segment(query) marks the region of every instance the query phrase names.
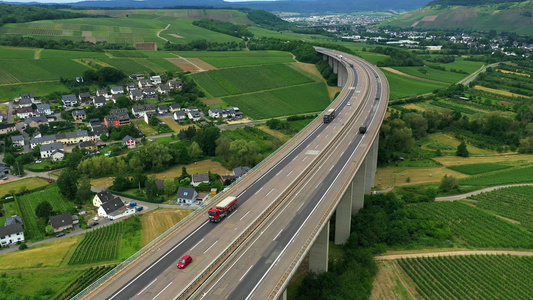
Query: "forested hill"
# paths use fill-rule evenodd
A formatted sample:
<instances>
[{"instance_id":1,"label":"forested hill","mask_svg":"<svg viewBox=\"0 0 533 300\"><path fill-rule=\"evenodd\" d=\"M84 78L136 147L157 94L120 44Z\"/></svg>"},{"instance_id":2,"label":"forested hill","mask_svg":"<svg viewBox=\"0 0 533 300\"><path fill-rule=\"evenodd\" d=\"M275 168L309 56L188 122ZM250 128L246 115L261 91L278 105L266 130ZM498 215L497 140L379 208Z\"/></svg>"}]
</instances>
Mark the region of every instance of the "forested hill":
<instances>
[{"instance_id":1,"label":"forested hill","mask_svg":"<svg viewBox=\"0 0 533 300\"><path fill-rule=\"evenodd\" d=\"M55 9L36 6L18 5L0 4L0 26L7 23L21 23L34 21L39 20L64 19L76 18L85 17L92 17L86 14L78 13L74 13Z\"/></svg>"},{"instance_id":2,"label":"forested hill","mask_svg":"<svg viewBox=\"0 0 533 300\"><path fill-rule=\"evenodd\" d=\"M379 26L383 27L402 28L407 29L411 28L421 30L450 30L466 32L479 31L488 32L492 30L499 32L514 32L523 35L533 35L533 1L514 2L497 0L437 0L430 5L404 14L400 16L383 21ZM473 5L481 1L483 5ZM456 5L459 1L462 5Z\"/></svg>"},{"instance_id":3,"label":"forested hill","mask_svg":"<svg viewBox=\"0 0 533 300\"><path fill-rule=\"evenodd\" d=\"M522 2L525 0L436 0L430 2L425 6L429 6L440 5L446 6L450 5L455 6L474 6L492 4L510 3L515 2Z\"/></svg>"}]
</instances>

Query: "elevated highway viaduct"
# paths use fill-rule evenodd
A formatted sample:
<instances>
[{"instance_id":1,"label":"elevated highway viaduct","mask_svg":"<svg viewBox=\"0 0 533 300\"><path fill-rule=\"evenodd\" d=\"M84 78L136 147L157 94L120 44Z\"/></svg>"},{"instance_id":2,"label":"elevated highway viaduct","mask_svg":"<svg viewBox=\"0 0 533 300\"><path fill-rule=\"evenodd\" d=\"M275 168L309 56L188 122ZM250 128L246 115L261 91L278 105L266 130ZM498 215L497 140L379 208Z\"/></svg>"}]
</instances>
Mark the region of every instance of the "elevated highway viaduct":
<instances>
[{"instance_id":1,"label":"elevated highway viaduct","mask_svg":"<svg viewBox=\"0 0 533 300\"><path fill-rule=\"evenodd\" d=\"M364 193L369 194L375 177L379 129L385 115L389 92L387 80L377 68L357 57L327 49L315 48L337 73L342 91L330 107L336 109L336 116L331 123L324 124L321 115L295 137L211 203L209 207L226 196L238 196L240 208L218 225L207 222L206 209L195 211L184 224L179 224L114 271L81 293L75 298L92 299L272 299L283 297L288 282L305 256L309 253L311 270L327 271L329 223L332 214L336 211L335 243L342 244L348 239L350 232L350 217L363 206ZM183 270L176 269L177 260L186 253L193 257L193 263ZM362 134L359 127L365 127L366 131Z\"/></svg>"}]
</instances>

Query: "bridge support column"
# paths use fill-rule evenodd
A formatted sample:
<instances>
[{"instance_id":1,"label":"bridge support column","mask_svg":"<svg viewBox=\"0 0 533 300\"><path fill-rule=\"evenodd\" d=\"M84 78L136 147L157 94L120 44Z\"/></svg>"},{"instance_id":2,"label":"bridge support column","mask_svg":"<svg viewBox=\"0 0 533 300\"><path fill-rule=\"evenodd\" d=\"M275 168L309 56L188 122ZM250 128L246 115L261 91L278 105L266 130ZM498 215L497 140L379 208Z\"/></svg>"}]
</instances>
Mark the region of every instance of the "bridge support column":
<instances>
[{"instance_id":1,"label":"bridge support column","mask_svg":"<svg viewBox=\"0 0 533 300\"><path fill-rule=\"evenodd\" d=\"M355 176L352 182L353 189L352 206L352 215L355 215L364 205L364 200L366 181L366 163L362 163Z\"/></svg>"},{"instance_id":2,"label":"bridge support column","mask_svg":"<svg viewBox=\"0 0 533 300\"><path fill-rule=\"evenodd\" d=\"M337 60L333 59L332 58L333 62L333 66L332 64L333 72L333 73L338 74L339 66L340 63Z\"/></svg>"},{"instance_id":3,"label":"bridge support column","mask_svg":"<svg viewBox=\"0 0 533 300\"><path fill-rule=\"evenodd\" d=\"M348 76L347 71L341 63L339 62L340 67L339 65L337 76L338 74L338 86L341 87L345 85L347 81Z\"/></svg>"},{"instance_id":4,"label":"bridge support column","mask_svg":"<svg viewBox=\"0 0 533 300\"><path fill-rule=\"evenodd\" d=\"M283 293L282 293L278 299L279 300L287 300L287 289L285 289Z\"/></svg>"},{"instance_id":5,"label":"bridge support column","mask_svg":"<svg viewBox=\"0 0 533 300\"><path fill-rule=\"evenodd\" d=\"M377 168L377 163L379 144L379 136L377 136L372 145L373 156L372 165L372 172L371 187L375 187L375 179Z\"/></svg>"},{"instance_id":6,"label":"bridge support column","mask_svg":"<svg viewBox=\"0 0 533 300\"><path fill-rule=\"evenodd\" d=\"M351 225L352 206L354 183L352 182L342 197L336 209L335 232L335 244L339 245L346 243L347 239L349 238Z\"/></svg>"},{"instance_id":7,"label":"bridge support column","mask_svg":"<svg viewBox=\"0 0 533 300\"><path fill-rule=\"evenodd\" d=\"M316 240L312 246L309 252L309 270L316 273L325 272L328 270L329 243L329 227L330 223L329 219L319 234Z\"/></svg>"}]
</instances>

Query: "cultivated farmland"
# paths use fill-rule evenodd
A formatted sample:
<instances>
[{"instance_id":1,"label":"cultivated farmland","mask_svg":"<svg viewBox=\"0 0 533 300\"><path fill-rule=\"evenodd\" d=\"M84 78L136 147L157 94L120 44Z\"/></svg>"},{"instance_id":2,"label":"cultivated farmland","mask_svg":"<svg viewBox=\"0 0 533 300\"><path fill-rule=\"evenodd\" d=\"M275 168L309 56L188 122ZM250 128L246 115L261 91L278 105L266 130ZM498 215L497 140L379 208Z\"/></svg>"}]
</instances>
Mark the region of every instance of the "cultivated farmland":
<instances>
[{"instance_id":1,"label":"cultivated farmland","mask_svg":"<svg viewBox=\"0 0 533 300\"><path fill-rule=\"evenodd\" d=\"M512 166L500 164L490 163L480 163L480 164L458 165L453 166L449 166L448 168L461 173L469 175L475 175L489 172L502 170L510 168L512 168Z\"/></svg>"},{"instance_id":2,"label":"cultivated farmland","mask_svg":"<svg viewBox=\"0 0 533 300\"><path fill-rule=\"evenodd\" d=\"M405 259L399 260L399 264L417 285L417 291L426 299L531 299L533 287L531 279L533 275L533 257L523 256L489 255L473 255L471 256L455 256Z\"/></svg>"},{"instance_id":3,"label":"cultivated farmland","mask_svg":"<svg viewBox=\"0 0 533 300\"><path fill-rule=\"evenodd\" d=\"M457 242L476 247L491 247L520 248L529 249L533 248L533 237L530 232L518 225L507 221L468 205L460 202L437 202L433 203L425 203L412 206L412 208L431 219L448 224Z\"/></svg>"},{"instance_id":4,"label":"cultivated farmland","mask_svg":"<svg viewBox=\"0 0 533 300\"><path fill-rule=\"evenodd\" d=\"M24 222L25 232L30 239L35 240L40 240L44 238L44 236L37 225L37 217L35 214L35 209L40 202L48 201L52 206L54 211L63 213L72 210L74 207L73 203L67 200L61 195L57 186L52 186L48 188L26 195L21 196L17 198L17 202L20 208Z\"/></svg>"},{"instance_id":5,"label":"cultivated farmland","mask_svg":"<svg viewBox=\"0 0 533 300\"><path fill-rule=\"evenodd\" d=\"M295 62L290 53L279 51L243 51L235 52L231 51L225 52L218 52L214 51L210 52L202 52L194 51L192 52L177 52L180 56L188 58L199 58L218 68L223 68L250 65L260 65L280 63L291 62Z\"/></svg>"},{"instance_id":6,"label":"cultivated farmland","mask_svg":"<svg viewBox=\"0 0 533 300\"><path fill-rule=\"evenodd\" d=\"M386 76L391 90L390 99L404 98L413 95L417 95L422 94L429 93L437 89L446 87L446 84L440 84L431 82L419 81L415 80L390 72L383 70L383 72Z\"/></svg>"},{"instance_id":7,"label":"cultivated farmland","mask_svg":"<svg viewBox=\"0 0 533 300\"><path fill-rule=\"evenodd\" d=\"M494 173L485 175L462 179L458 182L462 185L481 186L496 186L500 185L509 184L524 183L533 182L533 167L525 167L521 168L515 168Z\"/></svg>"},{"instance_id":8,"label":"cultivated farmland","mask_svg":"<svg viewBox=\"0 0 533 300\"><path fill-rule=\"evenodd\" d=\"M90 264L99 262L112 261L118 259L119 251L119 245L120 247L122 237L124 222L119 222L114 224L88 232L80 243L71 257L68 263L70 265Z\"/></svg>"},{"instance_id":9,"label":"cultivated farmland","mask_svg":"<svg viewBox=\"0 0 533 300\"><path fill-rule=\"evenodd\" d=\"M533 186L524 186L522 187L513 187L497 190L487 193L471 196L468 198L476 201L475 205L480 208L493 211L499 215L520 223L520 225L533 232L533 209L532 205L533 201Z\"/></svg>"}]
</instances>

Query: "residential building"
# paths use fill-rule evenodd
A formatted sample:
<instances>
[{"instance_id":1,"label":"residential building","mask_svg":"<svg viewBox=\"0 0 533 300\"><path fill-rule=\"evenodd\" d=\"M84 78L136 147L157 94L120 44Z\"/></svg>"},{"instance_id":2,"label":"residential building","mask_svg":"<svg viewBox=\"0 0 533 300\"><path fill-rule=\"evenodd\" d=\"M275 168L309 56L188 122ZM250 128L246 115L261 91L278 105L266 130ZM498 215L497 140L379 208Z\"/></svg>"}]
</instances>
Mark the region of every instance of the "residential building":
<instances>
[{"instance_id":1,"label":"residential building","mask_svg":"<svg viewBox=\"0 0 533 300\"><path fill-rule=\"evenodd\" d=\"M14 216L7 218L7 219L4 224L4 226L6 226L18 223L19 225L20 223L23 227L23 221L21 217L16 215L12 215Z\"/></svg>"},{"instance_id":2,"label":"residential building","mask_svg":"<svg viewBox=\"0 0 533 300\"><path fill-rule=\"evenodd\" d=\"M164 114L169 112L169 107L166 105L161 105L157 107L157 113L160 114Z\"/></svg>"},{"instance_id":3,"label":"residential building","mask_svg":"<svg viewBox=\"0 0 533 300\"><path fill-rule=\"evenodd\" d=\"M113 94L111 98L111 100L114 102L112 103L116 103L117 99L123 96L126 96L122 93L117 93L119 94Z\"/></svg>"},{"instance_id":4,"label":"residential building","mask_svg":"<svg viewBox=\"0 0 533 300\"><path fill-rule=\"evenodd\" d=\"M2 246L6 246L10 244L14 244L18 242L25 242L24 231L22 224L16 223L13 224L7 226L1 227L0 228L0 245Z\"/></svg>"},{"instance_id":5,"label":"residential building","mask_svg":"<svg viewBox=\"0 0 533 300\"><path fill-rule=\"evenodd\" d=\"M179 121L177 122L182 122L186 120L187 118L186 112L179 110L174 112L174 120Z\"/></svg>"},{"instance_id":6,"label":"residential building","mask_svg":"<svg viewBox=\"0 0 533 300\"><path fill-rule=\"evenodd\" d=\"M136 90L138 90L138 86L136 84L132 83L128 83L126 86L126 90L129 92Z\"/></svg>"},{"instance_id":7,"label":"residential building","mask_svg":"<svg viewBox=\"0 0 533 300\"><path fill-rule=\"evenodd\" d=\"M197 110L189 110L187 113L188 118L192 120L193 121L199 121L201 119L201 115L199 111Z\"/></svg>"},{"instance_id":8,"label":"residential building","mask_svg":"<svg viewBox=\"0 0 533 300\"><path fill-rule=\"evenodd\" d=\"M72 112L72 115L75 121L84 120L86 119L86 114L85 110L76 110Z\"/></svg>"},{"instance_id":9,"label":"residential building","mask_svg":"<svg viewBox=\"0 0 533 300\"><path fill-rule=\"evenodd\" d=\"M221 176L220 177L220 181L221 181L223 185L229 185L235 181L238 177L234 175L223 175Z\"/></svg>"},{"instance_id":10,"label":"residential building","mask_svg":"<svg viewBox=\"0 0 533 300\"><path fill-rule=\"evenodd\" d=\"M128 76L130 77L129 78L136 81L142 79L146 78L145 77L145 75L143 74L132 74Z\"/></svg>"},{"instance_id":11,"label":"residential building","mask_svg":"<svg viewBox=\"0 0 533 300\"><path fill-rule=\"evenodd\" d=\"M179 104L175 103L176 104L171 104L169 108L170 112L174 113L175 112L181 110L181 106Z\"/></svg>"},{"instance_id":12,"label":"residential building","mask_svg":"<svg viewBox=\"0 0 533 300\"><path fill-rule=\"evenodd\" d=\"M155 89L150 87L148 87L143 90L143 92L144 96L148 98L153 98L156 94Z\"/></svg>"},{"instance_id":13,"label":"residential building","mask_svg":"<svg viewBox=\"0 0 533 300\"><path fill-rule=\"evenodd\" d=\"M64 159L65 155L64 150L58 150L60 149L56 150L55 150L51 153L49 158L53 161L62 161Z\"/></svg>"},{"instance_id":14,"label":"residential building","mask_svg":"<svg viewBox=\"0 0 533 300\"><path fill-rule=\"evenodd\" d=\"M143 104L145 105L133 106L132 109L132 113L137 117L143 117L146 112L150 112L155 113L156 109L155 104Z\"/></svg>"},{"instance_id":15,"label":"residential building","mask_svg":"<svg viewBox=\"0 0 533 300\"><path fill-rule=\"evenodd\" d=\"M212 108L208 110L208 115L213 118L216 119L221 118L223 113L223 110L220 108Z\"/></svg>"},{"instance_id":16,"label":"residential building","mask_svg":"<svg viewBox=\"0 0 533 300\"><path fill-rule=\"evenodd\" d=\"M34 93L23 93L18 96L21 96L17 99L14 100L21 102L20 101L24 99L28 99L32 102L33 102L35 98L33 94Z\"/></svg>"},{"instance_id":17,"label":"residential building","mask_svg":"<svg viewBox=\"0 0 533 300\"><path fill-rule=\"evenodd\" d=\"M95 141L96 141L100 140L100 136L103 134L104 134L108 135L109 133L108 128L105 126L98 126L100 127L95 127L92 129L92 133L94 134Z\"/></svg>"},{"instance_id":18,"label":"residential building","mask_svg":"<svg viewBox=\"0 0 533 300\"><path fill-rule=\"evenodd\" d=\"M181 89L183 84L182 81L176 80L178 81L169 81L167 84L171 90L176 89Z\"/></svg>"},{"instance_id":19,"label":"residential building","mask_svg":"<svg viewBox=\"0 0 533 300\"><path fill-rule=\"evenodd\" d=\"M45 116L53 114L53 112L49 104L40 104L38 105L37 106L37 112L40 116L41 115Z\"/></svg>"},{"instance_id":20,"label":"residential building","mask_svg":"<svg viewBox=\"0 0 533 300\"><path fill-rule=\"evenodd\" d=\"M51 216L50 219L50 223L53 228L54 228L54 232L58 232L73 228L73 222L72 215L69 213L59 214L61 215Z\"/></svg>"},{"instance_id":21,"label":"residential building","mask_svg":"<svg viewBox=\"0 0 533 300\"><path fill-rule=\"evenodd\" d=\"M38 116L33 116L25 120L24 123L28 126L33 128L37 128L42 124L48 124L48 120L44 115L40 115Z\"/></svg>"},{"instance_id":22,"label":"residential building","mask_svg":"<svg viewBox=\"0 0 533 300\"><path fill-rule=\"evenodd\" d=\"M16 135L11 137L13 145L14 146L19 147L23 147L25 145L24 136L20 135Z\"/></svg>"},{"instance_id":23,"label":"residential building","mask_svg":"<svg viewBox=\"0 0 533 300\"><path fill-rule=\"evenodd\" d=\"M93 100L93 102L94 106L98 108L98 107L102 107L106 105L107 103L106 98L103 96L96 96Z\"/></svg>"},{"instance_id":24,"label":"residential building","mask_svg":"<svg viewBox=\"0 0 533 300\"><path fill-rule=\"evenodd\" d=\"M95 142L93 141L83 141L85 142L81 142L79 145L80 148L89 150L90 151L96 151L98 148Z\"/></svg>"},{"instance_id":25,"label":"residential building","mask_svg":"<svg viewBox=\"0 0 533 300\"><path fill-rule=\"evenodd\" d=\"M162 83L161 76L157 75L155 76L151 76L150 79L153 85L157 85Z\"/></svg>"},{"instance_id":26,"label":"residential building","mask_svg":"<svg viewBox=\"0 0 533 300\"><path fill-rule=\"evenodd\" d=\"M151 81L150 81L146 79L140 79L138 82L138 86L140 89L144 89L152 86Z\"/></svg>"},{"instance_id":27,"label":"residential building","mask_svg":"<svg viewBox=\"0 0 533 300\"><path fill-rule=\"evenodd\" d=\"M195 186L195 187L201 184L202 183L209 183L209 175L208 173L205 173L201 174L196 174L192 175L192 180L191 185Z\"/></svg>"},{"instance_id":28,"label":"residential building","mask_svg":"<svg viewBox=\"0 0 533 300\"><path fill-rule=\"evenodd\" d=\"M91 94L88 92L81 92L78 97L81 103L86 104L87 104L93 101Z\"/></svg>"},{"instance_id":29,"label":"residential building","mask_svg":"<svg viewBox=\"0 0 533 300\"><path fill-rule=\"evenodd\" d=\"M136 142L134 138L128 135L122 139L122 144L123 146L127 146L127 148L135 148L136 144Z\"/></svg>"},{"instance_id":30,"label":"residential building","mask_svg":"<svg viewBox=\"0 0 533 300\"><path fill-rule=\"evenodd\" d=\"M124 90L122 86L115 86L111 88L111 94L114 95L119 94L123 94L124 92Z\"/></svg>"},{"instance_id":31,"label":"residential building","mask_svg":"<svg viewBox=\"0 0 533 300\"><path fill-rule=\"evenodd\" d=\"M96 194L93 199L93 206L94 206L98 208L104 203L108 202L114 199L116 199L115 198L108 189L104 189Z\"/></svg>"},{"instance_id":32,"label":"residential building","mask_svg":"<svg viewBox=\"0 0 533 300\"><path fill-rule=\"evenodd\" d=\"M93 135L86 130L80 129L74 132L69 132L62 134L63 133L57 134L55 135L57 143L58 142L60 142L66 145L78 144L79 143L84 141L95 140L94 135Z\"/></svg>"},{"instance_id":33,"label":"residential building","mask_svg":"<svg viewBox=\"0 0 533 300\"><path fill-rule=\"evenodd\" d=\"M42 145L54 143L57 141L56 136L57 135L46 135L48 136L43 136L35 137L30 140L30 145L31 149L33 149L38 145Z\"/></svg>"},{"instance_id":34,"label":"residential building","mask_svg":"<svg viewBox=\"0 0 533 300\"><path fill-rule=\"evenodd\" d=\"M127 108L121 108L117 109L112 109L111 111L111 115L105 117L104 120L105 125L109 128L111 126L118 127L124 125L128 125L131 123Z\"/></svg>"},{"instance_id":35,"label":"residential building","mask_svg":"<svg viewBox=\"0 0 533 300\"><path fill-rule=\"evenodd\" d=\"M53 142L55 143L45 144L40 146L40 154L41 158L50 158L54 152L59 151L63 151L64 154L64 147L62 143L58 142Z\"/></svg>"},{"instance_id":36,"label":"residential building","mask_svg":"<svg viewBox=\"0 0 533 300\"><path fill-rule=\"evenodd\" d=\"M193 204L196 200L196 196L197 198L198 194L194 188L188 187L179 187L177 193L177 203L186 204Z\"/></svg>"},{"instance_id":37,"label":"residential building","mask_svg":"<svg viewBox=\"0 0 533 300\"><path fill-rule=\"evenodd\" d=\"M34 112L31 106L29 107L21 107L17 109L16 113L18 118L23 119L33 116Z\"/></svg>"},{"instance_id":38,"label":"residential building","mask_svg":"<svg viewBox=\"0 0 533 300\"><path fill-rule=\"evenodd\" d=\"M144 120L147 124L151 124L149 122L151 117L156 115L155 112L147 111L149 112L145 112L144 117L143 115Z\"/></svg>"},{"instance_id":39,"label":"residential building","mask_svg":"<svg viewBox=\"0 0 533 300\"><path fill-rule=\"evenodd\" d=\"M0 176L3 177L7 176L9 174L10 168L5 165L4 163L0 163Z\"/></svg>"},{"instance_id":40,"label":"residential building","mask_svg":"<svg viewBox=\"0 0 533 300\"><path fill-rule=\"evenodd\" d=\"M33 103L31 99L27 98L21 98L23 99L19 100L19 107L31 107Z\"/></svg>"},{"instance_id":41,"label":"residential building","mask_svg":"<svg viewBox=\"0 0 533 300\"><path fill-rule=\"evenodd\" d=\"M196 198L196 202L198 203L202 203L206 201L209 197L209 194L207 193L199 193Z\"/></svg>"},{"instance_id":42,"label":"residential building","mask_svg":"<svg viewBox=\"0 0 533 300\"><path fill-rule=\"evenodd\" d=\"M105 89L98 89L96 95L98 96L102 96L107 99L107 98L111 97L110 96L107 90Z\"/></svg>"},{"instance_id":43,"label":"residential building","mask_svg":"<svg viewBox=\"0 0 533 300\"><path fill-rule=\"evenodd\" d=\"M157 89L157 91L161 94L166 94L170 93L170 87L167 85L159 85Z\"/></svg>"},{"instance_id":44,"label":"residential building","mask_svg":"<svg viewBox=\"0 0 533 300\"><path fill-rule=\"evenodd\" d=\"M104 203L98 208L98 215L105 218L112 219L116 219L124 217L135 213L135 209L124 205L123 201L118 197L117 197L112 200Z\"/></svg>"},{"instance_id":45,"label":"residential building","mask_svg":"<svg viewBox=\"0 0 533 300\"><path fill-rule=\"evenodd\" d=\"M137 90L133 90L131 91L130 92L130 99L134 101L140 101L144 99L144 95L141 91Z\"/></svg>"},{"instance_id":46,"label":"residential building","mask_svg":"<svg viewBox=\"0 0 533 300\"><path fill-rule=\"evenodd\" d=\"M237 176L237 178L239 178L243 176L248 172L252 169L251 168L246 166L240 166L233 169L233 175Z\"/></svg>"},{"instance_id":47,"label":"residential building","mask_svg":"<svg viewBox=\"0 0 533 300\"><path fill-rule=\"evenodd\" d=\"M68 94L70 95L63 95L62 98L62 102L63 102L65 107L72 107L76 105L77 105L78 101L77 97L73 94Z\"/></svg>"},{"instance_id":48,"label":"residential building","mask_svg":"<svg viewBox=\"0 0 533 300\"><path fill-rule=\"evenodd\" d=\"M15 124L11 123L6 124L2 123L0 123L0 134L4 134L8 133L13 132L16 130Z\"/></svg>"}]
</instances>

